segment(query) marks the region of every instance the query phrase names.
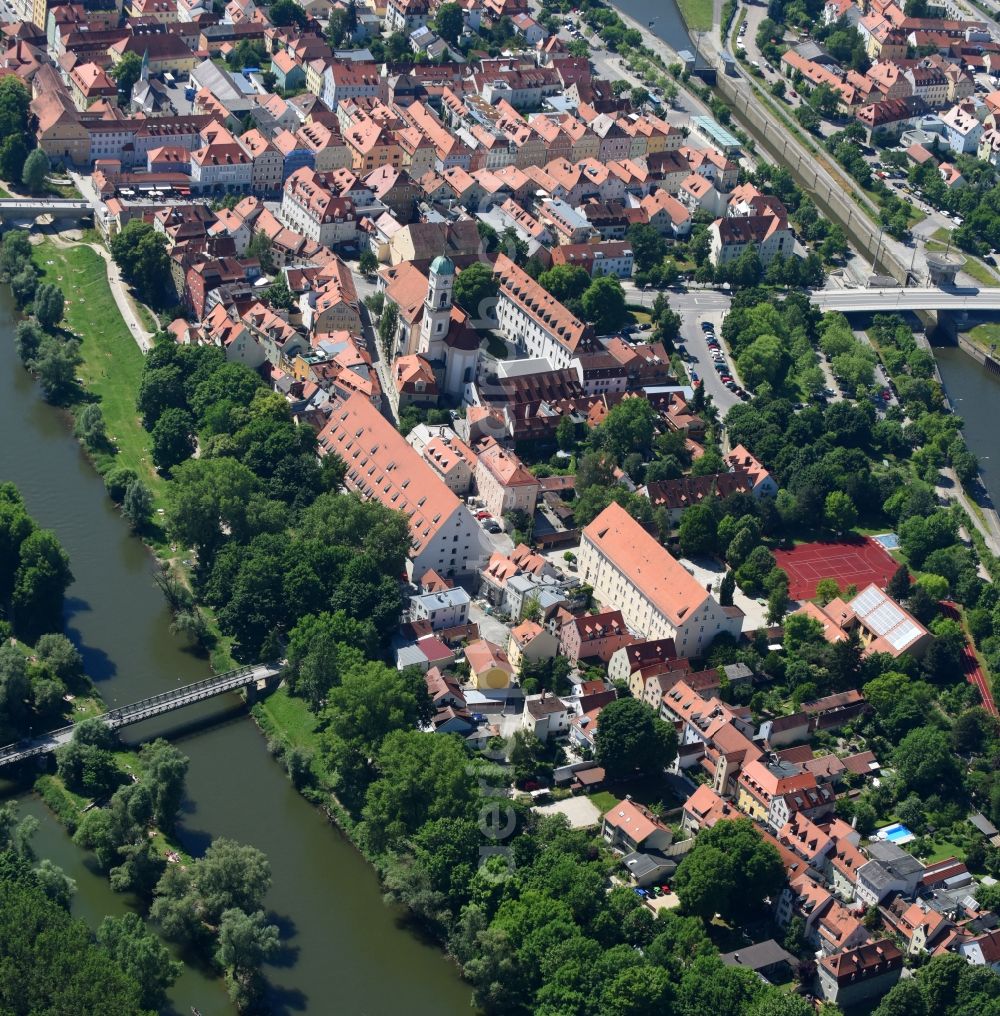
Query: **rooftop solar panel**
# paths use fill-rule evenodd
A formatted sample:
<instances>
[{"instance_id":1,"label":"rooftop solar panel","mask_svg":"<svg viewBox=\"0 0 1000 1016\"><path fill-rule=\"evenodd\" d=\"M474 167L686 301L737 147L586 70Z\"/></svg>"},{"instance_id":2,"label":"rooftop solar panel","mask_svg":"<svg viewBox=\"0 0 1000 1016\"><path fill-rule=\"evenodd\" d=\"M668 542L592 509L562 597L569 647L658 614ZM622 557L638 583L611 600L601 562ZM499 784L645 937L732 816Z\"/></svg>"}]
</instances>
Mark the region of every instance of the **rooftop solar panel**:
<instances>
[{"instance_id":1,"label":"rooftop solar panel","mask_svg":"<svg viewBox=\"0 0 1000 1016\"><path fill-rule=\"evenodd\" d=\"M906 620L905 616L894 604L886 602L878 606L869 614L865 616L865 621L869 628L880 635L885 635L895 627Z\"/></svg>"},{"instance_id":2,"label":"rooftop solar panel","mask_svg":"<svg viewBox=\"0 0 1000 1016\"><path fill-rule=\"evenodd\" d=\"M886 639L893 648L898 651L903 649L918 638L921 634L919 628L909 620L905 620L902 624L898 626L885 636Z\"/></svg>"},{"instance_id":3,"label":"rooftop solar panel","mask_svg":"<svg viewBox=\"0 0 1000 1016\"><path fill-rule=\"evenodd\" d=\"M865 615L885 599L884 595L877 588L870 588L863 591L851 601L851 606L859 615Z\"/></svg>"}]
</instances>

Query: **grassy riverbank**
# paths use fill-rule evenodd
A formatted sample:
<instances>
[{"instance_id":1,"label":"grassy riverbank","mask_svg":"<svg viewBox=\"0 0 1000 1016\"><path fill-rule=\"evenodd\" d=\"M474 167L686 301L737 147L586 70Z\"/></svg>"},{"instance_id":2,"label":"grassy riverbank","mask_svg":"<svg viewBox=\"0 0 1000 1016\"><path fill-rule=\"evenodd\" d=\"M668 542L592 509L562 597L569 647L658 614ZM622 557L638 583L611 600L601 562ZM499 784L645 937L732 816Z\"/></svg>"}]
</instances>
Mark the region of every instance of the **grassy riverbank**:
<instances>
[{"instance_id":1,"label":"grassy riverbank","mask_svg":"<svg viewBox=\"0 0 1000 1016\"><path fill-rule=\"evenodd\" d=\"M994 322L986 322L976 326L967 333L969 338L985 351L992 354L994 346L1000 345L1000 323Z\"/></svg>"},{"instance_id":2,"label":"grassy riverbank","mask_svg":"<svg viewBox=\"0 0 1000 1016\"><path fill-rule=\"evenodd\" d=\"M678 0L678 5L688 30L692 32L698 32L707 31L712 27L714 10L713 0Z\"/></svg>"},{"instance_id":3,"label":"grassy riverbank","mask_svg":"<svg viewBox=\"0 0 1000 1016\"><path fill-rule=\"evenodd\" d=\"M86 244L64 246L46 235L33 245L34 261L44 280L60 286L66 297L64 327L79 339L82 361L77 370L85 398L72 407L75 412L91 401L97 401L102 410L108 433L117 450L114 454L106 452L87 453L102 475L116 465L132 468L151 490L156 510L163 508L169 482L153 467L150 434L145 430L135 407L142 377L144 357L119 310L107 278L107 266L102 257ZM170 546L154 514L153 522L142 535L154 553L171 564L189 586L186 549ZM211 611L203 610L216 637L210 657L215 672L225 672L236 665L229 651L232 640L221 638ZM142 318L155 328L155 319L149 310L137 305Z\"/></svg>"},{"instance_id":4,"label":"grassy riverbank","mask_svg":"<svg viewBox=\"0 0 1000 1016\"><path fill-rule=\"evenodd\" d=\"M323 758L318 719L303 699L292 696L286 687L281 686L252 708L252 714L258 726L267 738L269 749L278 761L285 766L300 792L315 805L334 803L332 773ZM292 752L307 760L310 778L296 779L289 757ZM351 822L340 822L346 833L350 831ZM337 803L337 815L346 819Z\"/></svg>"},{"instance_id":5,"label":"grassy riverbank","mask_svg":"<svg viewBox=\"0 0 1000 1016\"><path fill-rule=\"evenodd\" d=\"M77 371L86 392L100 403L110 437L118 449L115 455L100 453L93 456L98 469L103 473L113 464L131 467L149 487L159 507L167 484L152 466L150 436L141 426L135 406L143 365L143 355L122 318L108 283L106 262L87 245L62 247L46 236L33 249L35 262L45 281L59 285L66 297L64 326L78 337L83 361Z\"/></svg>"}]
</instances>

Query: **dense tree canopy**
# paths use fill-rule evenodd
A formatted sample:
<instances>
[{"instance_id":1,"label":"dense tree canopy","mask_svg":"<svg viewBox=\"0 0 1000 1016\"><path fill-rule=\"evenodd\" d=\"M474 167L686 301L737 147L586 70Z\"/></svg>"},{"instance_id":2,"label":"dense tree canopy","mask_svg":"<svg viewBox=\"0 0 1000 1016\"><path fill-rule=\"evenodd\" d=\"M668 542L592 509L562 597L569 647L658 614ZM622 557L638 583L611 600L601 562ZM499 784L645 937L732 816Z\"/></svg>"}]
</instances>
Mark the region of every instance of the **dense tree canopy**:
<instances>
[{"instance_id":1,"label":"dense tree canopy","mask_svg":"<svg viewBox=\"0 0 1000 1016\"><path fill-rule=\"evenodd\" d=\"M655 712L636 699L624 698L611 703L602 710L595 740L595 756L610 778L614 779L634 776L637 772L651 774L660 772L672 763L677 753L677 737L673 728L658 717Z\"/></svg>"},{"instance_id":2,"label":"dense tree canopy","mask_svg":"<svg viewBox=\"0 0 1000 1016\"><path fill-rule=\"evenodd\" d=\"M5 960L0 978L0 995L3 1011L22 1016L37 1013L101 1013L110 1016L135 1016L147 1013L145 989L136 976L139 971L122 962L116 950L95 942L85 922L71 918L65 909L48 898L40 878L25 861L8 852L0 854L0 935Z\"/></svg>"},{"instance_id":3,"label":"dense tree canopy","mask_svg":"<svg viewBox=\"0 0 1000 1016\"><path fill-rule=\"evenodd\" d=\"M165 235L156 231L151 224L139 219L132 219L112 238L110 246L111 253L125 280L133 285L142 300L155 306L162 305L172 288L169 258L167 254Z\"/></svg>"},{"instance_id":4,"label":"dense tree canopy","mask_svg":"<svg viewBox=\"0 0 1000 1016\"><path fill-rule=\"evenodd\" d=\"M719 822L710 829L701 830L693 849L680 864L674 878L674 886L685 912L697 915L709 920L717 913L727 920L738 920L752 914L760 908L765 898L773 898L784 880L784 868L776 848L764 840L749 819Z\"/></svg>"},{"instance_id":5,"label":"dense tree canopy","mask_svg":"<svg viewBox=\"0 0 1000 1016\"><path fill-rule=\"evenodd\" d=\"M454 290L454 298L456 303L467 312L473 321L490 317L493 312L498 292L498 285L488 264L476 261L459 273L455 281Z\"/></svg>"},{"instance_id":6,"label":"dense tree canopy","mask_svg":"<svg viewBox=\"0 0 1000 1016\"><path fill-rule=\"evenodd\" d=\"M53 533L39 529L27 513L19 492L12 484L1 484L0 489L0 602L16 634L25 642L34 643L43 633L61 631L64 593L73 579L67 556Z\"/></svg>"}]
</instances>

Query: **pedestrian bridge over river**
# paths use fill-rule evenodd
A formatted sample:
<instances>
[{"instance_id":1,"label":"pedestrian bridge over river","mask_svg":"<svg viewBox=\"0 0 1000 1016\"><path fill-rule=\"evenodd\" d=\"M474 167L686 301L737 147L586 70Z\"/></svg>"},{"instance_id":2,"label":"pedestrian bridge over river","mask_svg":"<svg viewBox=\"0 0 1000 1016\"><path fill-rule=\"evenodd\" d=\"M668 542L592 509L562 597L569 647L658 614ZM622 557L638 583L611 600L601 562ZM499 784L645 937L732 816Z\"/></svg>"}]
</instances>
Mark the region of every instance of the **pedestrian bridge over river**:
<instances>
[{"instance_id":1,"label":"pedestrian bridge over river","mask_svg":"<svg viewBox=\"0 0 1000 1016\"><path fill-rule=\"evenodd\" d=\"M117 730L244 687L251 693L274 684L281 674L282 668L276 665L261 664L235 670L140 700L129 705L111 710L98 717L111 730ZM40 738L30 739L0 748L0 767L19 762L32 757L50 753L71 740L74 729L72 725L52 731Z\"/></svg>"}]
</instances>

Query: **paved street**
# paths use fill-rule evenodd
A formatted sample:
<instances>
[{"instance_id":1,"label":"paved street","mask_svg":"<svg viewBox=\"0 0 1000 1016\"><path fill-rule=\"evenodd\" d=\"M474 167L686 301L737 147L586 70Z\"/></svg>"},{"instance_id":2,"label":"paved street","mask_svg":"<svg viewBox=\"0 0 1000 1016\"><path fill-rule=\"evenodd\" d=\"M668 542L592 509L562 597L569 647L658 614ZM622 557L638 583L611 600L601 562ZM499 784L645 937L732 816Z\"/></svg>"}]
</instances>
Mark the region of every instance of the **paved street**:
<instances>
[{"instance_id":1,"label":"paved street","mask_svg":"<svg viewBox=\"0 0 1000 1016\"><path fill-rule=\"evenodd\" d=\"M626 81L633 86L644 84L639 77L627 69L621 57L608 51L599 37L595 35L591 36L589 28L578 19L574 19L582 29L582 37L591 46L590 59L594 67L595 76L610 81ZM672 107L661 112L663 119L675 126L686 127L692 115L711 115L710 109L695 95L679 87L678 96ZM647 44L658 50L660 54L669 63L677 58L661 40L649 33L645 26L641 26ZM560 39L568 44L575 39L564 25L558 33ZM540 4L530 0L529 5L534 17L540 15ZM626 22L633 20L626 17Z\"/></svg>"},{"instance_id":2,"label":"paved street","mask_svg":"<svg viewBox=\"0 0 1000 1016\"><path fill-rule=\"evenodd\" d=\"M703 383L706 395L710 395L723 418L734 405L739 404L740 399L722 384L701 325L706 320L714 325L720 345L724 346L721 336L721 325L731 301L729 295L711 290L697 290L682 294L670 294L669 302L672 308L680 314L682 319L680 340L686 351L685 361L690 377L693 371ZM725 360L739 385L740 381L728 350L723 349Z\"/></svg>"},{"instance_id":3,"label":"paved street","mask_svg":"<svg viewBox=\"0 0 1000 1016\"><path fill-rule=\"evenodd\" d=\"M939 229L953 230L955 223L913 194L909 194L899 188L900 181L885 181L896 195L912 203L925 217L912 231L915 241L909 244L881 233L878 242L880 250L892 256L898 264L912 271L918 279L925 280L928 274L925 243ZM767 107L755 97L754 103L771 122L771 126L785 139L781 162L790 167L796 167L805 162L820 173L820 185L812 190L822 196L830 191L832 178L810 152L807 156L797 142L771 114ZM746 6L747 31L743 38L747 59L758 63L764 80L754 82L767 90L776 80L783 79L790 90L792 85L780 72L780 67L768 67L756 43L757 28L767 15L766 6ZM823 120L819 132L826 136L842 129L845 124ZM801 100L797 98L773 101L783 107L790 116ZM975 285L975 279L960 271L957 277L958 285ZM876 153L866 158L873 170L881 167L880 156ZM750 78L745 67L740 66L739 72L744 88L749 87ZM707 49L718 49L718 44L712 36L706 36ZM876 218L872 209L867 209L870 218ZM977 12L975 17L983 18L982 12ZM833 185L838 190L843 188L839 185ZM860 266L856 264L854 275Z\"/></svg>"}]
</instances>

